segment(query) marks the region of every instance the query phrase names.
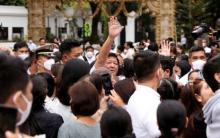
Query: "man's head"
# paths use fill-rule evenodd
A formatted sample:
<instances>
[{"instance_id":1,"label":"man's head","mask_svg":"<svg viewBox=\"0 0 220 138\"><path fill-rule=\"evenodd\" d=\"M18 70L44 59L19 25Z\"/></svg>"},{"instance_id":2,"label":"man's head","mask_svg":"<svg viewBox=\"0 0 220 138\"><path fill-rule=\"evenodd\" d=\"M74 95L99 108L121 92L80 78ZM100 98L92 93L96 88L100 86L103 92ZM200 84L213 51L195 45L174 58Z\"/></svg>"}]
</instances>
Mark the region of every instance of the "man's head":
<instances>
[{"instance_id":1,"label":"man's head","mask_svg":"<svg viewBox=\"0 0 220 138\"><path fill-rule=\"evenodd\" d=\"M93 57L94 57L94 48L91 46L89 46L85 48L86 53L86 57L90 59Z\"/></svg>"},{"instance_id":2,"label":"man's head","mask_svg":"<svg viewBox=\"0 0 220 138\"><path fill-rule=\"evenodd\" d=\"M79 42L68 39L68 40L63 41L61 45L60 46L60 50L62 58L63 63L65 64L68 60L77 58L81 56L83 52L82 48L79 46L81 46L81 42L80 44Z\"/></svg>"},{"instance_id":3,"label":"man's head","mask_svg":"<svg viewBox=\"0 0 220 138\"><path fill-rule=\"evenodd\" d=\"M220 88L220 55L218 55L214 57L208 61L207 62L204 66L203 71L203 75L206 81L211 88L214 92Z\"/></svg>"},{"instance_id":4,"label":"man's head","mask_svg":"<svg viewBox=\"0 0 220 138\"><path fill-rule=\"evenodd\" d=\"M148 50L146 51L140 51L140 53L136 54L134 58L134 70L137 78L139 82L143 82L156 80L159 87L159 82L162 78L162 74L160 62L159 54L156 53L152 51Z\"/></svg>"},{"instance_id":5,"label":"man's head","mask_svg":"<svg viewBox=\"0 0 220 138\"><path fill-rule=\"evenodd\" d=\"M118 72L119 66L119 61L116 54L112 53L109 53L108 57L105 63L105 67L110 71L111 71L112 74L116 76Z\"/></svg>"},{"instance_id":6,"label":"man's head","mask_svg":"<svg viewBox=\"0 0 220 138\"><path fill-rule=\"evenodd\" d=\"M169 57L164 56L160 56L160 62L162 67L163 73L163 78L166 78L167 79L171 77L173 73L174 61L175 60L173 60Z\"/></svg>"},{"instance_id":7,"label":"man's head","mask_svg":"<svg viewBox=\"0 0 220 138\"><path fill-rule=\"evenodd\" d=\"M21 41L23 42L17 42L14 46L14 50L15 56L19 57L24 60L25 59L28 57L30 52L27 44L25 41Z\"/></svg>"},{"instance_id":8,"label":"man's head","mask_svg":"<svg viewBox=\"0 0 220 138\"><path fill-rule=\"evenodd\" d=\"M45 38L40 38L39 41L39 46L45 46L46 45L46 41Z\"/></svg>"},{"instance_id":9,"label":"man's head","mask_svg":"<svg viewBox=\"0 0 220 138\"><path fill-rule=\"evenodd\" d=\"M5 54L0 54L0 91L1 89L0 98L0 104L5 104L3 105L11 106L17 108L19 112L18 117L18 121L17 125L21 125L27 118L30 112L31 107L32 95L31 91L32 89L32 84L25 68L25 65L21 59L9 56L3 55Z\"/></svg>"},{"instance_id":10,"label":"man's head","mask_svg":"<svg viewBox=\"0 0 220 138\"><path fill-rule=\"evenodd\" d=\"M202 66L203 66L207 59L204 49L202 47L194 46L189 50L189 63L193 69L197 69L201 70Z\"/></svg>"}]
</instances>

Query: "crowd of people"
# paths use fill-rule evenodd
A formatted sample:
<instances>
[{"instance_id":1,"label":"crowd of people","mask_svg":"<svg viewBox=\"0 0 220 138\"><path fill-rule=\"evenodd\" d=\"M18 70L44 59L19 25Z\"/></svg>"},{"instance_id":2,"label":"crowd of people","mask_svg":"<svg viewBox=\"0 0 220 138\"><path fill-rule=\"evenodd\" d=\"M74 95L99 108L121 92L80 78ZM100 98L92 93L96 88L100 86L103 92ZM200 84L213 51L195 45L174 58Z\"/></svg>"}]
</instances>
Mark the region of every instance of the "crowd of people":
<instances>
[{"instance_id":1,"label":"crowd of people","mask_svg":"<svg viewBox=\"0 0 220 138\"><path fill-rule=\"evenodd\" d=\"M197 41L189 50L185 50L184 47L176 42L171 38L163 40L159 46L149 40L144 40L135 45L131 42L126 42L123 46L118 46L116 50L111 50L114 40L124 28L118 21L116 17L111 17L108 26L108 37L102 46L94 45L89 43L83 44L74 40L68 39L61 42L56 38L54 44L47 45L44 38L39 39L39 47L30 41L28 42L17 42L14 46L13 50L6 48L0 47L0 121L10 117L2 115L3 109L13 108L17 110L14 126L15 128L6 127L13 121L13 117L8 123L0 125L0 137L13 138L115 138L219 138L220 120L220 42Z\"/></svg>"}]
</instances>

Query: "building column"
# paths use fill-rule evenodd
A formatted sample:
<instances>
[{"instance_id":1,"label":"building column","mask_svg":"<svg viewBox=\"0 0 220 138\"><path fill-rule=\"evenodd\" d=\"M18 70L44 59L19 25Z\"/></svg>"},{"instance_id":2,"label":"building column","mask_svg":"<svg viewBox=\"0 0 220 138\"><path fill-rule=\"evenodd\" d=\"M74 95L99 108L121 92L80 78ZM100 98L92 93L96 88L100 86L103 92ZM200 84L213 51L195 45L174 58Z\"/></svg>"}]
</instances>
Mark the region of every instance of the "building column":
<instances>
[{"instance_id":1,"label":"building column","mask_svg":"<svg viewBox=\"0 0 220 138\"><path fill-rule=\"evenodd\" d=\"M12 41L12 27L8 27L8 40L11 41Z\"/></svg>"},{"instance_id":2,"label":"building column","mask_svg":"<svg viewBox=\"0 0 220 138\"><path fill-rule=\"evenodd\" d=\"M126 40L125 38L126 42L128 41L135 42L135 18L133 17L129 17L128 15L127 20L127 26L125 27L126 31ZM136 13L132 12L128 14L132 15L131 16L135 14Z\"/></svg>"}]
</instances>

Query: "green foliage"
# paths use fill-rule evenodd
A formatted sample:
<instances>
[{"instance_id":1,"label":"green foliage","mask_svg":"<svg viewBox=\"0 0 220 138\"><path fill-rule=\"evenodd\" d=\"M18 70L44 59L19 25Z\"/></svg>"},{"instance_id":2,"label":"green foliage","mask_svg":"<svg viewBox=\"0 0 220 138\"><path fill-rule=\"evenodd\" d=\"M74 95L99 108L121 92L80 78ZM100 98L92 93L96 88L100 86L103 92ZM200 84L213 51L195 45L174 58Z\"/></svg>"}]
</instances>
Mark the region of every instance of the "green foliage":
<instances>
[{"instance_id":1,"label":"green foliage","mask_svg":"<svg viewBox=\"0 0 220 138\"><path fill-rule=\"evenodd\" d=\"M217 19L218 18L220 17L220 1L218 0L176 0L176 17L177 35L178 37L184 32L190 41L192 39L191 37L191 33L193 29L193 27L202 23L206 23L214 28L216 26L214 26Z\"/></svg>"},{"instance_id":2,"label":"green foliage","mask_svg":"<svg viewBox=\"0 0 220 138\"><path fill-rule=\"evenodd\" d=\"M9 5L20 6L24 6L26 2L26 0L0 0L0 5Z\"/></svg>"}]
</instances>

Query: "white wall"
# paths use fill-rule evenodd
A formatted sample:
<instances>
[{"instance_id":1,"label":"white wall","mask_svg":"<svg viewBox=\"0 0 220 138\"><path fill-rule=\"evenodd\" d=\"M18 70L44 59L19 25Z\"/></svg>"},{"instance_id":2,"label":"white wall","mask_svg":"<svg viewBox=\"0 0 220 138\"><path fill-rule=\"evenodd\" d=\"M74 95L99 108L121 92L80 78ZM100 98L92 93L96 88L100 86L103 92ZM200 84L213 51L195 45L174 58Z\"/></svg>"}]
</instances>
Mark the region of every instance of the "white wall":
<instances>
[{"instance_id":1,"label":"white wall","mask_svg":"<svg viewBox=\"0 0 220 138\"><path fill-rule=\"evenodd\" d=\"M12 41L12 27L22 27L24 31L24 37L27 36L28 32L27 30L28 24L27 11L28 10L24 8L26 7L18 6L0 6L0 23L2 23L3 27L8 27L8 40L11 41Z\"/></svg>"}]
</instances>

